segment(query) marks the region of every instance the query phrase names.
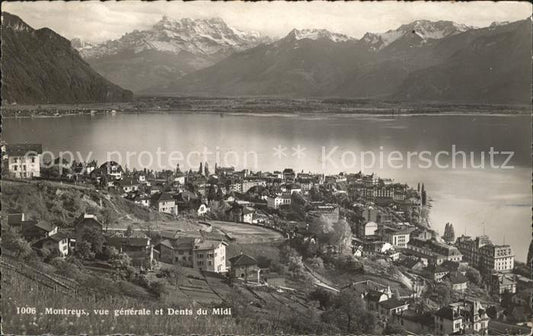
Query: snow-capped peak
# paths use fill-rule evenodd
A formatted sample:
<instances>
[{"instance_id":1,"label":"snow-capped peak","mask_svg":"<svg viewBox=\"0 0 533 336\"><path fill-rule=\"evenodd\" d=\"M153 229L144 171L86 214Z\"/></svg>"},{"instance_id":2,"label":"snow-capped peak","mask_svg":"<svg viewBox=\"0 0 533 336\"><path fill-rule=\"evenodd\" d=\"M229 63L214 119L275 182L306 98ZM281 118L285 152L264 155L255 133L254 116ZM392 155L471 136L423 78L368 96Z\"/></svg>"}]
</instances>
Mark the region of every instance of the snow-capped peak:
<instances>
[{"instance_id":1,"label":"snow-capped peak","mask_svg":"<svg viewBox=\"0 0 533 336\"><path fill-rule=\"evenodd\" d=\"M71 46L75 49L80 50L85 49L89 49L94 47L94 45L92 43L84 41L79 38L74 38L69 42L71 42Z\"/></svg>"},{"instance_id":2,"label":"snow-capped peak","mask_svg":"<svg viewBox=\"0 0 533 336\"><path fill-rule=\"evenodd\" d=\"M495 27L509 24L511 22L507 21L499 21L501 22L496 21L494 22L492 22L489 27Z\"/></svg>"},{"instance_id":3,"label":"snow-capped peak","mask_svg":"<svg viewBox=\"0 0 533 336\"><path fill-rule=\"evenodd\" d=\"M247 49L270 40L254 32L248 33L229 26L221 18L195 19L188 18L172 19L164 15L161 20L154 24L151 29L140 31L136 30L123 35L120 39L106 42L98 45L93 48L77 48L84 58L96 58L121 52L127 50L137 53L146 50L156 50L178 54L183 51L198 55L206 56Z\"/></svg>"},{"instance_id":4,"label":"snow-capped peak","mask_svg":"<svg viewBox=\"0 0 533 336\"><path fill-rule=\"evenodd\" d=\"M434 39L441 39L446 37L464 32L474 28L463 24L458 24L451 21L439 21L417 20L407 24L405 24L394 30L390 30L384 33L367 33L363 36L362 40L369 44L375 50L384 48L400 38L412 34L416 35L423 41Z\"/></svg>"},{"instance_id":5,"label":"snow-capped peak","mask_svg":"<svg viewBox=\"0 0 533 336\"><path fill-rule=\"evenodd\" d=\"M308 39L314 40L323 39L328 39L334 42L346 42L354 39L346 35L337 33L333 33L325 29L303 29L299 30L297 29L293 29L288 36L293 38L297 40Z\"/></svg>"}]
</instances>

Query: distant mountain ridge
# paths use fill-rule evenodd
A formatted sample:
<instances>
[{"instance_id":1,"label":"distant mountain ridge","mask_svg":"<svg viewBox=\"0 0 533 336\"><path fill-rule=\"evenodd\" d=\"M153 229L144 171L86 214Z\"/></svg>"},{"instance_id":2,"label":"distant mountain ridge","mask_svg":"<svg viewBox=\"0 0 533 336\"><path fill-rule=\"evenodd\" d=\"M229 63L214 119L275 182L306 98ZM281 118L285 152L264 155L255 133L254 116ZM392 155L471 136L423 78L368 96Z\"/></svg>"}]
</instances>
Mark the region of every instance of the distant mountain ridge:
<instances>
[{"instance_id":1,"label":"distant mountain ridge","mask_svg":"<svg viewBox=\"0 0 533 336\"><path fill-rule=\"evenodd\" d=\"M360 40L322 30L294 30L280 40L235 53L215 64L171 81L168 85L158 86L145 90L145 94L236 96L254 95L299 97L334 96L354 98L391 99L406 101L437 101L466 103L531 104L531 19L526 19L518 22L495 24L485 28L475 28L446 21L433 22L420 20L382 34L367 34Z\"/></svg>"},{"instance_id":2,"label":"distant mountain ridge","mask_svg":"<svg viewBox=\"0 0 533 336\"><path fill-rule=\"evenodd\" d=\"M71 42L50 29L46 28L35 30L23 21L19 17L2 11L2 98L4 102L24 104L106 102L128 100L132 98L132 92L123 89L107 80L93 70L88 65L71 46Z\"/></svg>"},{"instance_id":3,"label":"distant mountain ridge","mask_svg":"<svg viewBox=\"0 0 533 336\"><path fill-rule=\"evenodd\" d=\"M374 50L382 49L399 39L403 37L415 34L423 41L426 41L430 39L440 39L467 31L474 28L463 24L457 24L451 21L440 21L432 22L428 20L418 20L411 23L400 26L398 29L388 31L384 33L366 33L361 40L365 42Z\"/></svg>"},{"instance_id":4,"label":"distant mountain ridge","mask_svg":"<svg viewBox=\"0 0 533 336\"><path fill-rule=\"evenodd\" d=\"M212 65L233 53L251 48L263 43L270 42L269 38L254 32L244 32L229 26L221 18L201 19L184 18L179 20L174 20L165 16L149 29L140 31L136 30L126 34L120 38L95 45L75 39L71 43L79 51L81 56L101 74L119 84L130 89L138 91L156 85L160 85L194 71Z\"/></svg>"}]
</instances>

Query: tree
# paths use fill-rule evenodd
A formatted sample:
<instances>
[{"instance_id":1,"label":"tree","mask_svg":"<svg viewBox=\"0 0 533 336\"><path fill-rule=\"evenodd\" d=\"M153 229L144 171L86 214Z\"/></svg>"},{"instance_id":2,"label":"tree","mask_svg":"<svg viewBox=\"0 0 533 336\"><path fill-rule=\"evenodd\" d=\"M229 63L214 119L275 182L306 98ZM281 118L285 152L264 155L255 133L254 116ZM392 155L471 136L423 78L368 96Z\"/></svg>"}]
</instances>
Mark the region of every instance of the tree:
<instances>
[{"instance_id":1,"label":"tree","mask_svg":"<svg viewBox=\"0 0 533 336\"><path fill-rule=\"evenodd\" d=\"M343 332L347 333L362 334L360 333L374 334L377 322L376 316L371 312L367 311L365 303L361 297L356 291L351 290L347 290L336 296L334 301L330 308L322 316L325 322L338 326Z\"/></svg>"},{"instance_id":2,"label":"tree","mask_svg":"<svg viewBox=\"0 0 533 336\"><path fill-rule=\"evenodd\" d=\"M449 223L446 223L445 226L443 237L444 240L448 243L453 243L455 240L455 234L453 224Z\"/></svg>"},{"instance_id":3,"label":"tree","mask_svg":"<svg viewBox=\"0 0 533 336\"><path fill-rule=\"evenodd\" d=\"M3 247L14 252L17 258L23 259L28 257L32 253L32 249L30 244L17 233L17 232L10 228L2 232L2 247Z\"/></svg>"},{"instance_id":4,"label":"tree","mask_svg":"<svg viewBox=\"0 0 533 336\"><path fill-rule=\"evenodd\" d=\"M466 277L467 277L469 281L478 286L482 284L482 277L479 271L474 268L470 267L466 270Z\"/></svg>"},{"instance_id":5,"label":"tree","mask_svg":"<svg viewBox=\"0 0 533 336\"><path fill-rule=\"evenodd\" d=\"M320 308L325 310L329 308L330 308L334 301L335 297L331 292L326 290L322 288L317 288L309 294L309 298L310 300L314 300L319 302Z\"/></svg>"},{"instance_id":6,"label":"tree","mask_svg":"<svg viewBox=\"0 0 533 336\"><path fill-rule=\"evenodd\" d=\"M427 202L427 197L424 184L422 182L421 191L421 200L422 206L426 206Z\"/></svg>"},{"instance_id":7,"label":"tree","mask_svg":"<svg viewBox=\"0 0 533 336\"><path fill-rule=\"evenodd\" d=\"M167 287L165 282L161 281L155 281L150 283L149 288L156 296L160 298L164 296L168 291Z\"/></svg>"},{"instance_id":8,"label":"tree","mask_svg":"<svg viewBox=\"0 0 533 336\"><path fill-rule=\"evenodd\" d=\"M208 190L207 194L207 198L209 201L214 200L215 200L217 196L217 191L216 193L215 186L212 184L210 184Z\"/></svg>"},{"instance_id":9,"label":"tree","mask_svg":"<svg viewBox=\"0 0 533 336\"><path fill-rule=\"evenodd\" d=\"M102 219L106 227L114 223L118 220L118 217L117 212L109 208L104 208L101 213L102 217Z\"/></svg>"},{"instance_id":10,"label":"tree","mask_svg":"<svg viewBox=\"0 0 533 336\"><path fill-rule=\"evenodd\" d=\"M133 232L133 227L130 225L129 224L124 234L125 237L131 237L134 231Z\"/></svg>"},{"instance_id":11,"label":"tree","mask_svg":"<svg viewBox=\"0 0 533 336\"><path fill-rule=\"evenodd\" d=\"M206 161L204 168L204 174L207 178L210 174L210 172L208 167L208 163Z\"/></svg>"},{"instance_id":12,"label":"tree","mask_svg":"<svg viewBox=\"0 0 533 336\"><path fill-rule=\"evenodd\" d=\"M203 164L201 161L199 166L198 173L199 174L201 174L199 175L203 174L204 170L203 172Z\"/></svg>"},{"instance_id":13,"label":"tree","mask_svg":"<svg viewBox=\"0 0 533 336\"><path fill-rule=\"evenodd\" d=\"M216 194L216 200L219 201L223 199L224 195L224 194L221 187L219 186L218 186Z\"/></svg>"},{"instance_id":14,"label":"tree","mask_svg":"<svg viewBox=\"0 0 533 336\"><path fill-rule=\"evenodd\" d=\"M318 257L316 257L308 259L309 266L314 269L316 270L320 270L324 269L324 264L322 258Z\"/></svg>"},{"instance_id":15,"label":"tree","mask_svg":"<svg viewBox=\"0 0 533 336\"><path fill-rule=\"evenodd\" d=\"M111 265L121 274L123 278L130 278L135 272L135 270L133 266L131 266L131 258L127 255L124 253L119 253L115 250L113 254L113 256L111 260Z\"/></svg>"},{"instance_id":16,"label":"tree","mask_svg":"<svg viewBox=\"0 0 533 336\"><path fill-rule=\"evenodd\" d=\"M105 239L100 231L94 228L90 227L85 227L81 233L80 237L80 241L84 241L88 243L89 243L90 249L90 250L96 254L98 254L102 253Z\"/></svg>"},{"instance_id":17,"label":"tree","mask_svg":"<svg viewBox=\"0 0 533 336\"><path fill-rule=\"evenodd\" d=\"M351 253L352 235L352 231L350 226L345 219L341 219L333 224L333 231L331 244L337 246L339 249L339 253L344 254Z\"/></svg>"},{"instance_id":18,"label":"tree","mask_svg":"<svg viewBox=\"0 0 533 336\"><path fill-rule=\"evenodd\" d=\"M405 334L405 330L399 325L396 323L387 323L387 324L382 333L384 335L401 335Z\"/></svg>"},{"instance_id":19,"label":"tree","mask_svg":"<svg viewBox=\"0 0 533 336\"><path fill-rule=\"evenodd\" d=\"M95 254L93 253L91 249L91 244L87 241L81 241L76 243L76 255L78 255L81 259L88 260L94 259Z\"/></svg>"}]
</instances>

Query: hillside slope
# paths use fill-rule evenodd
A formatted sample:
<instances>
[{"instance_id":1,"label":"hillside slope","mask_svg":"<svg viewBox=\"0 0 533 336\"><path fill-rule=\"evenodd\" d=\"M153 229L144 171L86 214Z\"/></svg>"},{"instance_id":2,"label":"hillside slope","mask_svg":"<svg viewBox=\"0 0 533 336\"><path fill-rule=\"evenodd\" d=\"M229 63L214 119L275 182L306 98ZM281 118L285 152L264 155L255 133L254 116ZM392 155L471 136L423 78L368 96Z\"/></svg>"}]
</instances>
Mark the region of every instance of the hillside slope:
<instances>
[{"instance_id":1,"label":"hillside slope","mask_svg":"<svg viewBox=\"0 0 533 336\"><path fill-rule=\"evenodd\" d=\"M490 27L473 31L468 34L453 37L443 43L439 49L448 49L454 45L461 45L460 49L455 46L456 52L441 63L412 72L400 86L394 97L401 100L451 101L462 102L517 104L526 104L531 102L531 86L532 76L531 51L532 45L531 20L524 20L497 27Z\"/></svg>"},{"instance_id":2,"label":"hillside slope","mask_svg":"<svg viewBox=\"0 0 533 336\"><path fill-rule=\"evenodd\" d=\"M2 210L6 213L25 213L28 218L35 218L50 222L64 228L70 227L81 214L86 212L94 214L104 223L111 222L110 227L124 227L130 224L136 224L141 225L149 221L155 224L161 222L176 223L171 216L157 212L124 199L120 196L99 191L92 188L46 181L39 181L23 182L2 180ZM182 229L188 229L187 224L183 222Z\"/></svg>"},{"instance_id":3,"label":"hillside slope","mask_svg":"<svg viewBox=\"0 0 533 336\"><path fill-rule=\"evenodd\" d=\"M3 11L2 16L2 43L1 47L2 55L2 101L9 103L28 104L101 102L124 101L132 99L132 92L123 89L107 80L93 70L79 55L77 51L72 48L69 41L48 28L35 30L15 15Z\"/></svg>"}]
</instances>

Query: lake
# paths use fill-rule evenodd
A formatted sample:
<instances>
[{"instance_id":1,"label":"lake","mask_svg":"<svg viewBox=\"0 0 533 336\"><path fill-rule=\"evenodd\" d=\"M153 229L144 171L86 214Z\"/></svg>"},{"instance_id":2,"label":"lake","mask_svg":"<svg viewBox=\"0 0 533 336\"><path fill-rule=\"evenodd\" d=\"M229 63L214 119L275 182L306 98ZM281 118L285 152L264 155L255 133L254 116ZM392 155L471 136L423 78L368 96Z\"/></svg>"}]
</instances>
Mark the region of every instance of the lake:
<instances>
[{"instance_id":1,"label":"lake","mask_svg":"<svg viewBox=\"0 0 533 336\"><path fill-rule=\"evenodd\" d=\"M254 170L271 171L291 167L298 171L307 171L324 173L355 172L361 170L416 187L418 182L423 183L433 203L431 214L432 227L442 233L446 221L454 224L456 236L465 233L474 236L485 232L494 242L511 244L518 260L525 261L531 236L531 117L522 115L427 115L388 117L348 115L295 115L177 114L127 114L25 119L4 119L3 139L9 143L25 142L42 143L45 150L57 153L61 151L79 152L85 160L88 155L103 164L109 152L118 151L110 158L118 160L118 152L122 157L122 162L130 168L148 167L174 169L178 162L181 169L197 169L204 152L212 172L215 163ZM501 166L510 154L495 154L491 167L489 155L492 146L494 151L514 152L504 170ZM466 167L462 167L463 157L460 151L465 152ZM481 155L485 155L483 168L479 166ZM475 167L469 164L473 155Z\"/></svg>"}]
</instances>

